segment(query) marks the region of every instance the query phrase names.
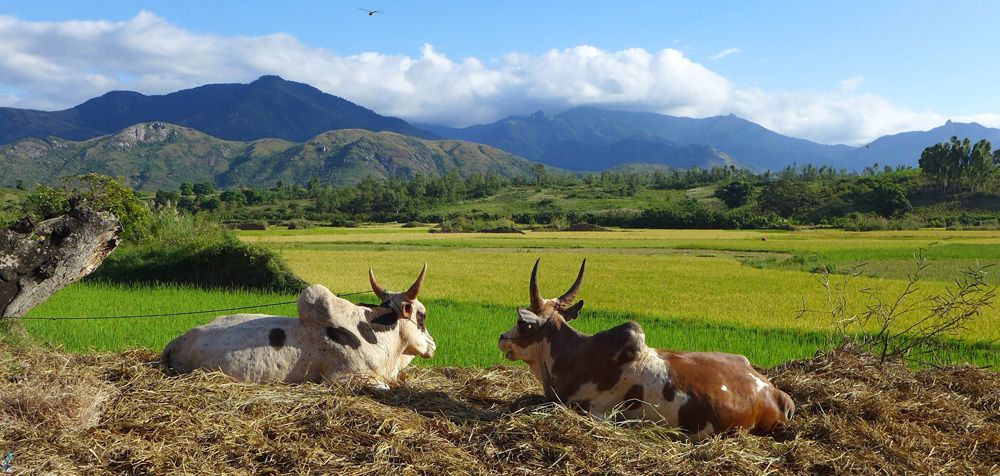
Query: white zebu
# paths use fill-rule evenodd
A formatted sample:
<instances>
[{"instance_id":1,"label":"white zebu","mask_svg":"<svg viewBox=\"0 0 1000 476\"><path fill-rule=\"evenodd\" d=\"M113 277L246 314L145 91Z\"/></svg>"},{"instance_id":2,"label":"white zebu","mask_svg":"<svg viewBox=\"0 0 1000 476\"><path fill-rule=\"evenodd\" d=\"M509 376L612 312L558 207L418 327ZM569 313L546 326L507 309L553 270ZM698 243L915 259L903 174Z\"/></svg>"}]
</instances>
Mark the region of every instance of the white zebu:
<instances>
[{"instance_id":1,"label":"white zebu","mask_svg":"<svg viewBox=\"0 0 1000 476\"><path fill-rule=\"evenodd\" d=\"M405 293L386 292L377 282L371 269L369 275L372 289L383 302L377 306L356 305L335 295L322 285L313 285L302 292L298 300L299 318L254 314L244 314L219 317L209 323L192 329L170 342L164 349L162 361L166 368L176 373L186 373L196 369L219 370L239 380L260 382L275 381L290 383L330 381L356 375L378 382L393 381L415 356L431 358L437 346L425 327L426 309L417 299L427 268L426 263L417 279Z\"/></svg>"}]
</instances>

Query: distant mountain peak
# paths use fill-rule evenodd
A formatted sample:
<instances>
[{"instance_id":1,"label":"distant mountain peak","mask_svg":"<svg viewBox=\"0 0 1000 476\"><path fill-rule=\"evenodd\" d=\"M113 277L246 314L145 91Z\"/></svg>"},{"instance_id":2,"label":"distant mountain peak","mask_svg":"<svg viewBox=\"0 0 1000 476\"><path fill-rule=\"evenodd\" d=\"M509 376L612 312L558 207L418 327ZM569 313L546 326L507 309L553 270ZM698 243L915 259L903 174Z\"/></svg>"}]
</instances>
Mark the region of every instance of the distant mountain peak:
<instances>
[{"instance_id":1,"label":"distant mountain peak","mask_svg":"<svg viewBox=\"0 0 1000 476\"><path fill-rule=\"evenodd\" d=\"M529 117L532 121L545 122L552 121L554 116L541 110L534 112Z\"/></svg>"},{"instance_id":2,"label":"distant mountain peak","mask_svg":"<svg viewBox=\"0 0 1000 476\"><path fill-rule=\"evenodd\" d=\"M250 83L252 84L256 83L279 82L288 82L281 77L277 75L262 75L257 79Z\"/></svg>"}]
</instances>

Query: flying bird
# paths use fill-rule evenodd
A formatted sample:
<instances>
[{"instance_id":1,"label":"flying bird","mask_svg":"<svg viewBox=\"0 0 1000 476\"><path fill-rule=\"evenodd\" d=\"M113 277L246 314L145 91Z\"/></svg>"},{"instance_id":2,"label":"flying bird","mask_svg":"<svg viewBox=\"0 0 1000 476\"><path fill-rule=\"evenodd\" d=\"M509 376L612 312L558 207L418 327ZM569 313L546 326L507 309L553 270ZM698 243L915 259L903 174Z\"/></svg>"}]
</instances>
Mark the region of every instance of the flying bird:
<instances>
[{"instance_id":1,"label":"flying bird","mask_svg":"<svg viewBox=\"0 0 1000 476\"><path fill-rule=\"evenodd\" d=\"M369 10L365 8L357 7L361 10L367 12L368 16L373 16L378 13L384 13L383 11L377 10Z\"/></svg>"}]
</instances>

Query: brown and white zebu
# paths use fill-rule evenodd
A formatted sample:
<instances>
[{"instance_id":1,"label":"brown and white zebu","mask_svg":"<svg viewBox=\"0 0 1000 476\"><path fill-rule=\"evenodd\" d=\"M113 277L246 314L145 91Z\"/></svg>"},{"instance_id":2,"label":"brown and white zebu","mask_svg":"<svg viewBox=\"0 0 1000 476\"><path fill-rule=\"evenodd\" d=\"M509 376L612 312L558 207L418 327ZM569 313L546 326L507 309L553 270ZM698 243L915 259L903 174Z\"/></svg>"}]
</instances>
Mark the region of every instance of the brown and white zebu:
<instances>
[{"instance_id":1,"label":"brown and white zebu","mask_svg":"<svg viewBox=\"0 0 1000 476\"><path fill-rule=\"evenodd\" d=\"M538 260L530 278L530 309L519 309L517 324L499 337L499 347L508 359L524 361L541 384L548 399L582 409L601 419L617 408L627 418L659 421L682 429L695 441L730 429L743 428L755 434L767 434L775 425L792 417L795 408L791 398L754 369L744 356L717 352L679 352L649 348L646 344L642 326L632 321L593 335L585 335L573 329L567 322L578 317L584 301L573 302L581 286L586 263L585 259L575 282L566 293L556 299L543 299L537 283Z\"/></svg>"},{"instance_id":2,"label":"brown and white zebu","mask_svg":"<svg viewBox=\"0 0 1000 476\"><path fill-rule=\"evenodd\" d=\"M162 362L170 370L177 373L187 373L195 369L218 370L240 380L259 382L274 381L290 383L330 381L357 376L382 386L396 379L399 373L416 356L432 358L437 346L425 326L426 308L417 300L427 269L426 263L417 279L405 293L386 292L377 282L371 269L369 275L372 290L383 301L379 306L357 305L336 296L322 285L312 285L300 294L298 301L298 319L272 315L246 314L219 317L209 323L192 329L170 342L163 351Z\"/></svg>"}]
</instances>

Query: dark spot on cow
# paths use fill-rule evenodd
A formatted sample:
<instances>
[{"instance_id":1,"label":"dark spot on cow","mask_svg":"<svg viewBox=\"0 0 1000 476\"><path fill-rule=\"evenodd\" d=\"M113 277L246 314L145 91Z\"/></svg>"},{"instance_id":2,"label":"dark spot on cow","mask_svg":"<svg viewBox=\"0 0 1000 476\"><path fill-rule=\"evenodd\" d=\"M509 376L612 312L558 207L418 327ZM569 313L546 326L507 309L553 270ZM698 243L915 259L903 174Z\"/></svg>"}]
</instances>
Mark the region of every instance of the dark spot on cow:
<instances>
[{"instance_id":1,"label":"dark spot on cow","mask_svg":"<svg viewBox=\"0 0 1000 476\"><path fill-rule=\"evenodd\" d=\"M622 407L623 410L632 410L638 408L642 405L644 395L643 386L639 384L634 384L629 389L624 396Z\"/></svg>"},{"instance_id":2,"label":"dark spot on cow","mask_svg":"<svg viewBox=\"0 0 1000 476\"><path fill-rule=\"evenodd\" d=\"M705 428L707 424L712 423L715 431L719 431L719 426L709 399L705 396L692 394L684 405L680 407L678 416L679 418L679 426L691 434L695 434Z\"/></svg>"},{"instance_id":3,"label":"dark spot on cow","mask_svg":"<svg viewBox=\"0 0 1000 476\"><path fill-rule=\"evenodd\" d=\"M570 407L577 410L585 413L589 413L591 409L591 403L589 399L582 400L576 401L570 403Z\"/></svg>"},{"instance_id":4,"label":"dark spot on cow","mask_svg":"<svg viewBox=\"0 0 1000 476\"><path fill-rule=\"evenodd\" d=\"M345 328L329 326L331 327L326 327L326 334L329 339L341 345L349 346L354 349L360 348L361 342L357 336Z\"/></svg>"},{"instance_id":5,"label":"dark spot on cow","mask_svg":"<svg viewBox=\"0 0 1000 476\"><path fill-rule=\"evenodd\" d=\"M641 328L636 322L629 322L591 336L584 336L567 325L557 325L544 333L550 347L551 355L555 356L548 381L543 383L547 396L551 392L560 399L565 400L575 394L584 383L594 382L598 391L608 391L619 383L624 368L637 358L645 344Z\"/></svg>"},{"instance_id":6,"label":"dark spot on cow","mask_svg":"<svg viewBox=\"0 0 1000 476\"><path fill-rule=\"evenodd\" d=\"M379 305L365 304L357 304L360 306L375 310L376 312L376 317L370 321L370 324L376 324L379 326L374 326L372 330L375 332L384 332L392 329L398 321L398 317L393 309L389 305L389 301L386 301Z\"/></svg>"},{"instance_id":7,"label":"dark spot on cow","mask_svg":"<svg viewBox=\"0 0 1000 476\"><path fill-rule=\"evenodd\" d=\"M372 324L377 324L384 327L382 330L387 330L394 327L398 321L398 317L396 313L390 310L390 312L380 315L371 321Z\"/></svg>"},{"instance_id":8,"label":"dark spot on cow","mask_svg":"<svg viewBox=\"0 0 1000 476\"><path fill-rule=\"evenodd\" d=\"M285 343L286 339L286 335L283 329L277 328L273 328L269 333L269 342L271 346L277 349L283 347Z\"/></svg>"},{"instance_id":9,"label":"dark spot on cow","mask_svg":"<svg viewBox=\"0 0 1000 476\"><path fill-rule=\"evenodd\" d=\"M370 344L377 344L377 339L376 335L370 324L366 321L362 321L358 323L357 328L359 333L364 340Z\"/></svg>"},{"instance_id":10,"label":"dark spot on cow","mask_svg":"<svg viewBox=\"0 0 1000 476\"><path fill-rule=\"evenodd\" d=\"M674 385L672 380L667 380L664 384L662 391L662 395L664 400L669 402L673 401L676 395L676 389Z\"/></svg>"}]
</instances>

